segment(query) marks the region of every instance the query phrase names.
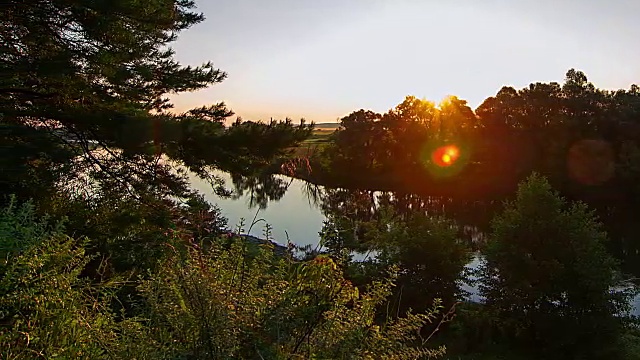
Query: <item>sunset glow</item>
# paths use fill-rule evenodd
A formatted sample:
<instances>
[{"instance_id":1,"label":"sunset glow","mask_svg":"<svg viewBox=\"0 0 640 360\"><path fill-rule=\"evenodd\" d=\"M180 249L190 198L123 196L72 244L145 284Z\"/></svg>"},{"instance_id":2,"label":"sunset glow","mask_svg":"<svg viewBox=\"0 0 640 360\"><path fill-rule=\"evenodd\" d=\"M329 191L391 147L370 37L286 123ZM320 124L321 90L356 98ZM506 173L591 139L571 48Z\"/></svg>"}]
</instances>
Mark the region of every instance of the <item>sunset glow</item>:
<instances>
[{"instance_id":1,"label":"sunset glow","mask_svg":"<svg viewBox=\"0 0 640 360\"><path fill-rule=\"evenodd\" d=\"M640 52L635 44L640 25L635 19L640 1L537 2L533 0L511 1L479 1L465 0L449 2L413 1L330 0L321 2L285 0L197 1L198 9L209 19L183 33L174 45L178 59L187 64L196 65L210 60L229 75L225 82L204 90L173 95L177 113L222 99L238 115L248 120L293 119L305 118L316 123L333 122L355 109L365 108L378 112L385 111L409 94L436 100L452 93L467 101L473 109L505 84L520 87L528 85L531 80L562 81L564 72L574 65L586 71L593 81L606 88L626 87L640 76L637 65ZM447 38L461 41L437 41L438 56L434 56L434 46L416 46L416 38L430 37L434 33L447 34ZM383 68L393 69L391 76L370 76ZM374 56L370 49L387 48Z\"/></svg>"}]
</instances>

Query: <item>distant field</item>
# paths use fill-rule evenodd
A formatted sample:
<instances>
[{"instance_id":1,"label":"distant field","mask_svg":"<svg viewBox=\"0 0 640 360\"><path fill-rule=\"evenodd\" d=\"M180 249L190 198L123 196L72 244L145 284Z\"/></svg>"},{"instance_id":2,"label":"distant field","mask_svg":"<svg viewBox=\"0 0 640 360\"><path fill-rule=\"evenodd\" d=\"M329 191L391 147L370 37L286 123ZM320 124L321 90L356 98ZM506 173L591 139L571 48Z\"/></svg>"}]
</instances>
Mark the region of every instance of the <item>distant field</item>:
<instances>
[{"instance_id":1,"label":"distant field","mask_svg":"<svg viewBox=\"0 0 640 360\"><path fill-rule=\"evenodd\" d=\"M336 130L339 126L341 124L337 123L317 123L319 124L315 124L315 129L318 130L328 131L332 131Z\"/></svg>"},{"instance_id":2,"label":"distant field","mask_svg":"<svg viewBox=\"0 0 640 360\"><path fill-rule=\"evenodd\" d=\"M330 135L332 135L335 131L335 129L314 129L314 130L311 136L306 140L302 143L321 143L328 142L329 140Z\"/></svg>"},{"instance_id":3,"label":"distant field","mask_svg":"<svg viewBox=\"0 0 640 360\"><path fill-rule=\"evenodd\" d=\"M310 156L314 152L320 150L326 146L329 142L330 135L334 133L337 127L338 126L330 127L323 127L322 125L338 125L338 124L316 124L316 127L313 132L311 136L306 140L302 142L299 146L295 148L295 155L302 157ZM317 126L321 125L321 127Z\"/></svg>"}]
</instances>

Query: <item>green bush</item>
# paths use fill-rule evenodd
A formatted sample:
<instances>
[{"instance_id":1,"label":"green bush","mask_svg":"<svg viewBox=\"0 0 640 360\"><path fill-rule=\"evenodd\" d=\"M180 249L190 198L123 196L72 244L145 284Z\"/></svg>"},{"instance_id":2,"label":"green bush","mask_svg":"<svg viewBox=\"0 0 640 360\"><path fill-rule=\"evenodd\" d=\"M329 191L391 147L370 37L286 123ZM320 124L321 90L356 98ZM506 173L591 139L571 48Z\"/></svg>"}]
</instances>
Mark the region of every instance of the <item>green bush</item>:
<instances>
[{"instance_id":1,"label":"green bush","mask_svg":"<svg viewBox=\"0 0 640 360\"><path fill-rule=\"evenodd\" d=\"M149 322L155 342L162 345L157 350L180 358L209 359L261 358L265 359L304 358L331 359L412 359L436 356L444 352L444 348L433 350L425 348L425 342L419 338L419 330L434 319L440 307L438 301L427 314L409 314L405 317L379 326L374 323L376 307L390 294L392 283L388 281L376 282L362 295L349 281L345 280L339 267L328 257L320 256L309 262L299 262L275 257L269 248L250 260L247 256L247 245L236 241L229 250L214 246L207 251L192 249L182 252L177 249L160 271L142 284L141 289L150 307Z\"/></svg>"},{"instance_id":2,"label":"green bush","mask_svg":"<svg viewBox=\"0 0 640 360\"><path fill-rule=\"evenodd\" d=\"M0 265L0 349L3 359L115 359L122 346L117 333L129 326L128 322L116 323L108 307L112 297L113 286L109 284L93 284L79 276L89 260L84 251L84 242L74 240L62 234L60 224L49 224L35 219L32 205L17 206L13 202L0 214L0 246L4 258Z\"/></svg>"},{"instance_id":3,"label":"green bush","mask_svg":"<svg viewBox=\"0 0 640 360\"><path fill-rule=\"evenodd\" d=\"M493 228L486 251L486 264L482 270L482 294L486 299L486 306L500 322L500 328L524 349L548 359L612 359L619 355L618 339L623 328L621 318L615 314L623 314L628 309L628 294L613 290L617 283L616 264L604 247L606 235L592 213L581 203L569 204L550 188L550 184L542 177L534 175L520 185L515 202L508 204L505 210L494 219Z\"/></svg>"},{"instance_id":4,"label":"green bush","mask_svg":"<svg viewBox=\"0 0 640 360\"><path fill-rule=\"evenodd\" d=\"M160 260L160 266L149 270L135 281L119 282L117 273L107 277L97 276L104 267L92 268L91 277L85 274L88 265L100 259L97 254L89 256L84 251L89 241L79 241L66 236L61 225L36 218L31 205L16 206L13 201L0 215L0 246L4 258L0 266L0 356L4 359L231 359L241 358L286 359L305 358L332 359L410 359L435 357L444 353L445 348L430 349L426 347L427 339L420 338L420 330L435 319L441 307L438 301L424 314L409 313L402 318L376 323L376 309L390 295L393 284L390 279L374 282L364 294L345 279L341 270L330 258L321 256L305 262L295 261L289 256L276 256L270 246L256 250L254 245L238 238L196 244L185 242L178 230L166 236L163 245L169 255ZM123 286L134 291L137 301L130 302L126 313L117 295ZM106 278L108 282L96 280Z\"/></svg>"},{"instance_id":5,"label":"green bush","mask_svg":"<svg viewBox=\"0 0 640 360\"><path fill-rule=\"evenodd\" d=\"M402 272L398 279L398 289L394 295L398 308L402 313L405 309L410 308L420 311L426 308L431 301L436 298L442 299L445 306L450 307L462 298L463 293L459 282L462 278L465 265L470 261L470 251L464 242L458 237L456 224L444 218L425 215L424 213L415 212L403 219L397 218L390 222L388 231L383 233L378 241L379 254L378 259L387 266L393 264L398 265Z\"/></svg>"}]
</instances>

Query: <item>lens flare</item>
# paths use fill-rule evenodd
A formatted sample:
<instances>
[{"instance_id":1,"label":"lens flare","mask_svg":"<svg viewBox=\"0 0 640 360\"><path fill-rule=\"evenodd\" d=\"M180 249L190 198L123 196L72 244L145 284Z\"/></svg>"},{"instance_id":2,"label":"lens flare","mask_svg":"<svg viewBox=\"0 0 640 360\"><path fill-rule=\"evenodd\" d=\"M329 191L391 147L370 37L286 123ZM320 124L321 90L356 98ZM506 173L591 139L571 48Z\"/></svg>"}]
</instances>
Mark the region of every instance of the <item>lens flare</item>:
<instances>
[{"instance_id":1,"label":"lens flare","mask_svg":"<svg viewBox=\"0 0 640 360\"><path fill-rule=\"evenodd\" d=\"M420 152L420 163L433 179L444 180L454 177L466 169L469 163L472 152L472 148L463 141L456 141L452 139L444 143L437 139L424 143Z\"/></svg>"},{"instance_id":2,"label":"lens flare","mask_svg":"<svg viewBox=\"0 0 640 360\"><path fill-rule=\"evenodd\" d=\"M451 145L446 145L448 146L443 146L436 149L432 154L432 159L435 164L440 167L447 167L453 165L460 156L460 151L457 146Z\"/></svg>"}]
</instances>

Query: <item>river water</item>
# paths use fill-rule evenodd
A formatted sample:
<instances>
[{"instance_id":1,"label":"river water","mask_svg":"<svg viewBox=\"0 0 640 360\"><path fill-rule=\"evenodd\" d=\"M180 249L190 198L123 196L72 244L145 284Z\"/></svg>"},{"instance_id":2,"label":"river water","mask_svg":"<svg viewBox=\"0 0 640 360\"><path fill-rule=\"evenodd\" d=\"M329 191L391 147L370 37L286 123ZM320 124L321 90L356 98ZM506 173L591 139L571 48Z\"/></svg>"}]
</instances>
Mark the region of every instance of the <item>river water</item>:
<instances>
[{"instance_id":1,"label":"river water","mask_svg":"<svg viewBox=\"0 0 640 360\"><path fill-rule=\"evenodd\" d=\"M241 224L244 224L241 233L246 233L258 237L264 237L265 224L269 224L272 229L271 234L272 240L281 244L285 244L289 241L301 246L308 245L315 247L319 241L319 233L322 227L325 217L317 204L308 195L309 184L300 180L281 177L288 186L283 195L277 200L267 202L265 208L261 209L255 205L251 193L247 192L236 198L224 198L215 194L210 183L191 175L190 180L193 187L199 191L209 203L216 204L221 210L223 215L228 219L230 228L234 229ZM640 316L640 294L632 300L632 315ZM231 177L228 173L218 172L214 174L223 179L228 188L233 189ZM470 300L479 300L476 289L471 286L462 286L465 290L470 291ZM468 266L474 268L481 262L479 256L474 256L473 260Z\"/></svg>"},{"instance_id":2,"label":"river water","mask_svg":"<svg viewBox=\"0 0 640 360\"><path fill-rule=\"evenodd\" d=\"M234 229L242 222L246 223L242 232L262 238L265 225L269 224L273 229L272 234L274 241L281 244L286 244L288 239L293 243L300 245L316 245L319 238L318 234L322 227L324 217L319 208L310 201L304 191L305 182L295 179L287 179L290 184L287 190L279 200L269 202L266 208L262 210L256 207L251 207L251 194L246 194L238 199L228 198L222 198L214 193L210 184L196 177L191 177L190 180L195 189L205 196L206 200L219 206L223 214L229 221L230 228ZM231 187L231 178L227 173L219 172L215 174L224 180L227 187ZM249 231L250 225L256 218L257 222Z\"/></svg>"}]
</instances>

